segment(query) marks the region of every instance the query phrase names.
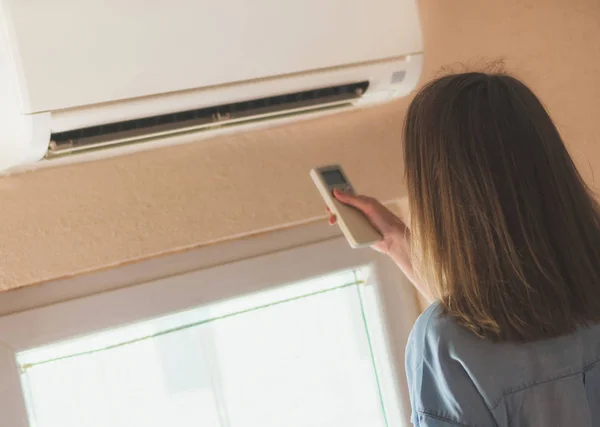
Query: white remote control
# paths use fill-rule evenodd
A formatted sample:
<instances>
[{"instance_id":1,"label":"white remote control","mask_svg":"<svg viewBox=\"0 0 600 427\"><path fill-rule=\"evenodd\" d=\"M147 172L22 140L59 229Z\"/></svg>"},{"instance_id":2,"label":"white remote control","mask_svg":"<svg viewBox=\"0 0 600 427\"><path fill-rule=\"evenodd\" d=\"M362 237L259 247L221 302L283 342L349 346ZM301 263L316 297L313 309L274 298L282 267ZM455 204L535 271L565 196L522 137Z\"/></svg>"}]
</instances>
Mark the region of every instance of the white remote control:
<instances>
[{"instance_id":1,"label":"white remote control","mask_svg":"<svg viewBox=\"0 0 600 427\"><path fill-rule=\"evenodd\" d=\"M337 217L337 222L349 243L352 248L359 248L372 245L380 241L382 237L365 216L357 209L339 202L333 194L334 188L347 193L356 194L348 179L339 165L331 165L317 168L311 170L310 175L329 209Z\"/></svg>"}]
</instances>

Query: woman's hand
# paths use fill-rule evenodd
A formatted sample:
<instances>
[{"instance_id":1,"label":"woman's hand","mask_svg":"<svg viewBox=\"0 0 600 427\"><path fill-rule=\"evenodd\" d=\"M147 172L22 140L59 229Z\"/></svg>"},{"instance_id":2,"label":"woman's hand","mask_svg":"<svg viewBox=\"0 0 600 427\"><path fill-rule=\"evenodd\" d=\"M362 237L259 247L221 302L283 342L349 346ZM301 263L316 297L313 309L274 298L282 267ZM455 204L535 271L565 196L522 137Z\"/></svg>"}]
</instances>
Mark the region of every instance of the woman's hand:
<instances>
[{"instance_id":1,"label":"woman's hand","mask_svg":"<svg viewBox=\"0 0 600 427\"><path fill-rule=\"evenodd\" d=\"M396 256L407 255L409 247L410 231L404 223L388 209L375 199L364 196L357 196L334 190L334 195L338 201L347 205L354 207L362 212L376 229L382 234L383 239L371 247L376 250L394 257ZM330 211L329 224L335 224L336 220L335 216Z\"/></svg>"},{"instance_id":2,"label":"woman's hand","mask_svg":"<svg viewBox=\"0 0 600 427\"><path fill-rule=\"evenodd\" d=\"M357 196L344 193L334 190L334 195L338 201L353 207L359 210L365 215L375 228L379 230L383 237L381 241L371 247L376 250L390 256L393 260L401 269L409 280L424 297L429 302L434 301L427 290L416 278L413 269L410 253L410 230L402 220L395 215L378 201L372 198L364 196ZM327 209L329 213L329 224L336 224L336 217Z\"/></svg>"}]
</instances>

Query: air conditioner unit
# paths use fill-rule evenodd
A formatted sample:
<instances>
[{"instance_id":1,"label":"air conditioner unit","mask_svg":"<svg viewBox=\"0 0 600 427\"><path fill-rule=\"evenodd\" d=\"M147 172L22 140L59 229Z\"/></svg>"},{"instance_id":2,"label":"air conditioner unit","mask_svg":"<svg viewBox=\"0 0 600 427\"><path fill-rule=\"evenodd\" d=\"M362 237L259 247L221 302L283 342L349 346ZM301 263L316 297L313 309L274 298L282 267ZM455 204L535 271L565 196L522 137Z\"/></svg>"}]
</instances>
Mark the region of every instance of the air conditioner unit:
<instances>
[{"instance_id":1,"label":"air conditioner unit","mask_svg":"<svg viewBox=\"0 0 600 427\"><path fill-rule=\"evenodd\" d=\"M0 169L73 153L164 137L171 134L208 129L348 106L376 103L407 95L416 85L421 72L423 44L415 0L235 0L223 1L193 0L0 0Z\"/></svg>"}]
</instances>

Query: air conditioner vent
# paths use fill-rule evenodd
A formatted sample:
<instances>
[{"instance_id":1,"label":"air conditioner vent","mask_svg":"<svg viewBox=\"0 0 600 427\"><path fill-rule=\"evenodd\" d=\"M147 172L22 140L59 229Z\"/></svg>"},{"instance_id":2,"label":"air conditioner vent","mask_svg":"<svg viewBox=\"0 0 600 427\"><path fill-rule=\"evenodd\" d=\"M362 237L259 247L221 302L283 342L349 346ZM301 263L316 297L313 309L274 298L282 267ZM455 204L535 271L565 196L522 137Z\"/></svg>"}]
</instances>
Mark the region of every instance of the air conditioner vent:
<instances>
[{"instance_id":1,"label":"air conditioner vent","mask_svg":"<svg viewBox=\"0 0 600 427\"><path fill-rule=\"evenodd\" d=\"M90 127L52 134L48 152L46 157L51 158L78 152L147 140L154 137L199 130L264 119L348 105L365 93L369 85L367 81L275 96L223 105L156 116Z\"/></svg>"}]
</instances>

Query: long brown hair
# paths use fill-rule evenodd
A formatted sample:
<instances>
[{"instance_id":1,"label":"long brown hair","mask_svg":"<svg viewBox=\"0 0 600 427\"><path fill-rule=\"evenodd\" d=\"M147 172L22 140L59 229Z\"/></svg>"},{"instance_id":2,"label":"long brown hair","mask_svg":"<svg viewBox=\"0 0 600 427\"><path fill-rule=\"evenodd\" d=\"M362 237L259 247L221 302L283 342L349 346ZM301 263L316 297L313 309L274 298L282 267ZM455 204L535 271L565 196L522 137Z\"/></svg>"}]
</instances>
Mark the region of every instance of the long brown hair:
<instances>
[{"instance_id":1,"label":"long brown hair","mask_svg":"<svg viewBox=\"0 0 600 427\"><path fill-rule=\"evenodd\" d=\"M465 73L444 76L429 83L416 96L409 107L404 128L405 168L411 214L413 251L418 274L442 300L446 313L479 336L497 341L528 341L558 336L600 321L600 211L597 203L576 168L555 126L540 101L528 87L515 78L504 74Z\"/></svg>"}]
</instances>

